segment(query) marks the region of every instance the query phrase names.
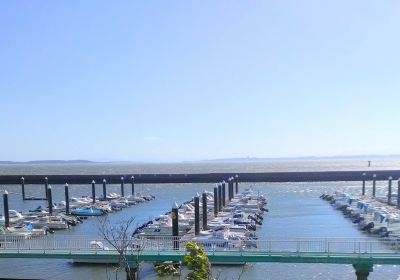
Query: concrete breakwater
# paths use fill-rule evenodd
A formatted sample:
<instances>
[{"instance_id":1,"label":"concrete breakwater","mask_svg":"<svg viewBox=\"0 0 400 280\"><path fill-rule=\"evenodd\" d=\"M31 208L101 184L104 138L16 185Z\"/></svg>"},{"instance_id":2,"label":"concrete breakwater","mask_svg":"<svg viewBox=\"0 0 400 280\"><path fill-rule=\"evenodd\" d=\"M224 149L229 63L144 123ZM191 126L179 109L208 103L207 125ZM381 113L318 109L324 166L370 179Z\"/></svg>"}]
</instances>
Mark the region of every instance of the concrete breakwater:
<instances>
[{"instance_id":1,"label":"concrete breakwater","mask_svg":"<svg viewBox=\"0 0 400 280\"><path fill-rule=\"evenodd\" d=\"M211 173L165 174L161 173L155 174L112 174L90 175L32 175L0 175L0 184L21 184L21 177L24 177L26 184L43 184L46 176L51 184L62 184L66 183L73 184L90 184L92 180L99 181L105 179L110 183L120 183L121 177L130 178L133 176L136 183L144 184L167 183L215 183L220 182L226 178L238 175L241 182L311 182L344 181L381 180L385 180L389 177L400 178L400 170L370 170L366 171L329 171L307 172L248 172L226 173Z\"/></svg>"}]
</instances>

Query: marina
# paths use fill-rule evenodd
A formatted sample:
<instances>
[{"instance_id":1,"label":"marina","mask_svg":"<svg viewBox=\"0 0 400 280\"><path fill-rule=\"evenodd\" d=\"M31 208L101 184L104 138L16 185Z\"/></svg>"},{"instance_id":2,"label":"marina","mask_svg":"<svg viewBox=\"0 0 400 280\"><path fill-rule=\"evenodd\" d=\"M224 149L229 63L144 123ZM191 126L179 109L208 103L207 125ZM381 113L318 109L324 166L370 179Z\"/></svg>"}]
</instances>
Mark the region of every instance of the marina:
<instances>
[{"instance_id":1,"label":"marina","mask_svg":"<svg viewBox=\"0 0 400 280\"><path fill-rule=\"evenodd\" d=\"M207 249L223 255L219 257L209 256L210 260L219 266L212 267L215 274L228 263L243 264L238 267L229 266L229 270L224 270L225 277L233 277L241 272L239 267L245 267L247 277L258 279L264 269L268 269L274 279L282 278L282 271L287 271L287 280L302 267L301 271L310 271L303 276L297 272L299 279L309 279L310 275L319 279L325 279L323 275L318 276L321 270L331 274L334 266L339 265L340 270L334 270L339 279L354 279L354 269L349 260L342 260L342 264L324 264L308 263L288 264L288 262L307 260L308 248L324 248L319 245L324 240L328 240L329 247L333 250L335 243L346 238L345 245L358 248L359 244L367 244L373 248L372 254L390 253L391 247L379 247L379 241L372 237L365 240L366 236L341 216L337 216L336 211L326 207L325 202L317 197L322 193L337 190L353 194L360 192L361 186L360 182L296 183L261 183L255 184L240 182L240 193L251 187L254 195L265 194L268 199L268 215L263 215L262 226L255 224L257 231L248 230L258 239L251 239L252 246L244 241L229 240L226 234L210 238L212 227L218 228L227 213L233 213L229 200L230 190L228 181L225 185L225 210L218 213L219 217L215 220L214 207L214 193L223 195L223 183L213 184L138 184L137 187L141 192L157 194L157 200L150 203L141 203L121 211L114 211L107 215L115 222L134 216L138 228L161 217L160 213L170 216L171 204L181 206L179 210L189 212L181 220L190 224L186 233L178 237L179 253L167 253L175 243L167 235L161 240L157 236L144 238L139 235L135 239L145 243L149 250L157 247L162 250L165 241L164 253L152 256L151 251L144 260L150 261L141 265L141 274L143 279L157 279L151 261L173 260L178 260L184 251L183 247L186 242L196 238L194 224L195 197L199 197L199 234L197 238L201 241L206 241ZM111 254L112 248L96 234L96 219L83 219L84 223L75 227L42 237L52 244L60 238L78 246L81 253L88 249L98 253ZM62 259L46 259L47 263L64 272L62 276L51 278L60 279L71 279L78 275L82 278L89 270L101 279L106 275L104 268L88 264L69 266L72 260L57 254ZM16 209L35 209L35 201L21 200L21 185L8 185L10 205L17 205ZM374 272L369 274L368 279L378 279L383 275L390 279L396 275L394 266L388 264L381 266L374 265ZM70 184L70 196L81 203L90 191L90 185L76 185ZM60 201L65 198L64 185L52 185L54 201ZM44 185L35 185L27 184L26 191L30 195L39 197ZM204 232L203 227L203 194L207 197L207 224L211 227ZM382 196L383 191L387 191L387 181L376 180L376 196ZM238 236L243 236L242 225L230 225L230 230ZM121 193L120 184L107 185L108 193ZM305 250L297 260L294 256L289 257L299 244L301 250ZM239 257L234 257L231 252L241 252L247 251L249 255L240 261ZM270 250L275 254L273 258L261 254ZM77 253L75 260L84 261L84 255ZM41 238L28 239L22 242L40 242ZM31 275L47 275L39 269ZM228 242L219 243L217 238L227 238ZM13 263L12 258L1 260L5 263ZM46 208L48 201L43 201L40 208ZM281 257L277 257L278 251L287 252ZM273 260L278 262L271 266L268 262ZM18 275L24 276L24 266ZM98 243L91 245L91 241L102 242L102 246ZM224 204L217 199L217 207ZM203 230L207 239L202 237ZM343 247L338 246L336 253ZM64 206L57 203L59 209ZM161 255L165 259L156 259ZM327 262L321 257L320 262ZM102 191L102 184L100 184L100 194ZM337 224L333 229L331 223ZM67 250L68 246L59 248ZM33 264L34 259L27 262ZM232 199L237 204L241 204L236 200ZM252 265L253 261L260 262ZM194 195L193 199L186 200ZM279 273L274 276L274 271ZM253 210L249 206L248 211Z\"/></svg>"},{"instance_id":2,"label":"marina","mask_svg":"<svg viewBox=\"0 0 400 280\"><path fill-rule=\"evenodd\" d=\"M388 182L388 192L384 195L376 196L376 181L372 183L372 195L366 195L366 190L365 181L362 182L362 187L361 194L348 194L344 192L337 191L331 195L327 194L322 194L320 197L330 203L334 209L342 212L344 216L352 221L357 227L361 231L377 238L385 244L392 247L397 250L400 244L400 218L399 214L400 202L400 192L392 193L392 177L389 177ZM400 180L398 180L398 192L400 189Z\"/></svg>"},{"instance_id":3,"label":"marina","mask_svg":"<svg viewBox=\"0 0 400 280\"><path fill-rule=\"evenodd\" d=\"M233 178L229 178L228 183L229 194L226 200L225 182L218 184L214 189L214 193L205 191L202 194L200 203L200 195L198 194L190 201L183 203L179 206L175 203L170 211L149 222L146 223L136 229L135 236L141 239L157 239L161 237L169 237L176 238L177 243L173 247L177 249L183 244L192 241L203 245L205 249L212 249L216 246L225 248L252 247L256 245L254 241L258 238L255 233L257 227L262 225L263 217L264 212L269 211L264 207L267 203L266 198L262 195L255 195L251 188L245 190L239 193L236 187L234 191Z\"/></svg>"},{"instance_id":4,"label":"marina","mask_svg":"<svg viewBox=\"0 0 400 280\"><path fill-rule=\"evenodd\" d=\"M273 242L270 244L280 244L281 248L275 247L275 250L281 250L285 248L291 249L282 244L292 244L294 241L288 242L295 237L295 239L302 238L305 242L311 238L333 238L338 236L352 238L351 243L366 237L362 234L356 233L350 227L345 233L343 230L348 227L345 224L340 227L341 221L335 215L331 217L338 225L334 231L327 223L325 228L323 220L315 220L312 215L306 220L299 215L305 215L305 213L314 213L316 210L314 205L317 201L308 206L308 203L314 200L310 195L332 188L324 184L324 187L317 183L312 184L306 183L273 184L269 183L268 185L262 184L253 186L253 194L266 193L268 198L268 202L270 212L264 218L262 222L263 226L257 225L257 239L252 241L259 247L244 246L243 248L250 251L259 250L259 251L268 250L265 246L269 242ZM207 224L213 225L212 220L214 217L214 202L211 198L214 196L215 188L218 196L218 185L221 185L221 195L222 193L222 182L217 185L212 184L172 185L167 184L157 185L140 185L139 188L145 188L147 193L153 193L158 194L157 203L139 204L124 211L113 212L110 217L113 219L119 219L125 216L125 211L130 213L136 217L139 226L154 220L167 209L171 207L171 201L177 201L179 206L186 203L194 208L194 200L187 201L187 197L191 196L202 190L199 196L199 202L202 202L203 192L208 196L208 211L210 215ZM62 233L53 235L48 235L44 238L52 240L60 237L67 240L71 238L74 240L78 239L87 240L83 237L78 237L83 234L90 234L95 238L95 231L93 231L93 221L87 220L78 227L73 227L69 230ZM350 194L360 189L360 183L353 184L349 183L336 183L332 182L327 185L335 186L334 189L342 188L345 192L351 185ZM378 279L376 275L386 275L382 270L386 265L381 268L374 266L374 273L370 273L369 279ZM296 270L293 265L283 264L287 258L281 260L281 264L275 263L274 268L279 267L285 270L287 266L292 267L287 271L292 273ZM350 279L354 277L354 268L343 265L342 270ZM240 247L230 246L225 247L221 246L214 246L214 251L239 250ZM21 198L15 194L11 195L13 204L21 205L28 203L34 203L34 201L26 201L22 204L18 202ZM74 191L73 197L80 197L85 196L85 186L81 186L78 192ZM153 268L143 264L142 270L145 275L152 275ZM59 190L53 193L59 197L55 201L58 201L62 198L60 190L64 190L64 186L52 186ZM195 237L193 226L191 226L185 240L189 240ZM377 181L377 194L381 195L384 185L382 181ZM297 264L296 267L306 266L303 268L313 272L313 264L308 263L303 265ZM86 248L96 239L92 238L85 243L79 243L82 249ZM120 191L120 186L115 184L110 187L110 193ZM258 279L254 273L257 273L257 268L253 268L248 272L251 278ZM225 207L229 210L229 186L226 189L226 203ZM83 273L83 266L74 266L73 273ZM242 182L239 189L244 190L252 186L251 184ZM324 204L320 205L317 211L319 213L326 213L323 215L332 215L322 208ZM150 244L162 244L154 238L146 238ZM292 221L288 220L284 217L288 214L297 217ZM234 274L239 273L240 269L236 268L230 268L229 271ZM149 220L146 215L142 215L139 213L153 213L153 218ZM17 185L13 187L8 187L13 193L21 187ZM310 192L298 193L296 190L309 188ZM316 271L324 270L320 264L315 267ZM216 263L221 262L221 259L210 257ZM63 237L64 233L72 233L72 237ZM90 270L103 271L98 267L91 267ZM332 264L326 266L326 271L331 271ZM202 216L200 216L200 233L202 230ZM169 191L171 188L175 190L172 198ZM194 219L190 217L186 220L192 224ZM155 276L146 276L145 279L155 279ZM179 252L185 241L181 239ZM66 273L62 278L70 276L67 268ZM208 242L212 248L216 241ZM279 239L287 240L287 243L283 242L279 243ZM287 227L287 222L292 225L288 231ZM166 254L165 259L168 256L173 259L173 255ZM232 262L238 263L238 259L232 259ZM160 198L167 203L159 203ZM309 212L305 212L308 207L312 207ZM263 261L259 257L252 260ZM262 267L270 267L266 262ZM189 212L193 214L194 210L186 209ZM202 207L200 207L200 215L202 215ZM110 248L104 242L103 246ZM48 261L57 266L54 261ZM218 265L213 270L218 271ZM60 260L56 262L61 266ZM283 217L281 213L287 213ZM175 244L170 242L168 246ZM299 200L301 197L308 198ZM222 210L221 216L225 214ZM42 189L35 187L39 191ZM249 258L247 263L251 263ZM177 192L181 195L176 196ZM69 188L73 188L72 184ZM219 200L217 204L219 208ZM182 206L181 209L186 208Z\"/></svg>"},{"instance_id":5,"label":"marina","mask_svg":"<svg viewBox=\"0 0 400 280\"><path fill-rule=\"evenodd\" d=\"M134 186L134 181L132 176L132 194L124 197L124 188L123 177L121 177L121 195L111 192L107 192L106 179L103 180L103 194L96 197L95 188L95 182L92 181L92 196L70 197L69 192L69 185L65 183L64 190L64 200L57 203L53 203L53 196L52 187L48 184L48 180L46 176L45 181L45 185L46 199L25 199L25 191L24 184L22 184L22 199L30 201L47 200L46 206L39 205L39 206L26 212L20 212L10 208L8 198L9 194L7 190L4 190L3 197L3 215L0 216L0 240L4 240L8 237L19 238L23 239L44 236L50 233L61 230L66 230L73 226L80 224L88 217L96 217L105 215L109 213L122 210L133 205L153 200L155 197L151 195L143 195L135 191Z\"/></svg>"},{"instance_id":6,"label":"marina","mask_svg":"<svg viewBox=\"0 0 400 280\"><path fill-rule=\"evenodd\" d=\"M400 132L396 129L400 115L399 46L400 5L395 1L242 1L117 1L20 1L0 0L0 60L2 64L0 79L0 247L0 279L25 280L111 280L400 280Z\"/></svg>"}]
</instances>

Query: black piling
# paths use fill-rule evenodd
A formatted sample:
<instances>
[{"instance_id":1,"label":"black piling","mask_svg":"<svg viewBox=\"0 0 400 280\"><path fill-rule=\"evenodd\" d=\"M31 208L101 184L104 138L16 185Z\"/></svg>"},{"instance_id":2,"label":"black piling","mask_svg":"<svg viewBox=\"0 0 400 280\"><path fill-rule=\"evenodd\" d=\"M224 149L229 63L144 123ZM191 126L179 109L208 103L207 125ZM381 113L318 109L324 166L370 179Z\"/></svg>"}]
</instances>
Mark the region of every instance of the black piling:
<instances>
[{"instance_id":1,"label":"black piling","mask_svg":"<svg viewBox=\"0 0 400 280\"><path fill-rule=\"evenodd\" d=\"M397 208L400 209L400 177L398 180L397 196Z\"/></svg>"},{"instance_id":2,"label":"black piling","mask_svg":"<svg viewBox=\"0 0 400 280\"><path fill-rule=\"evenodd\" d=\"M47 201L48 198L48 190L47 192L48 186L48 178L46 177L43 179L45 180L44 184L45 188L45 197Z\"/></svg>"},{"instance_id":3,"label":"black piling","mask_svg":"<svg viewBox=\"0 0 400 280\"><path fill-rule=\"evenodd\" d=\"M22 199L25 200L25 186L24 177L21 177L21 187L22 195Z\"/></svg>"},{"instance_id":4,"label":"black piling","mask_svg":"<svg viewBox=\"0 0 400 280\"><path fill-rule=\"evenodd\" d=\"M135 193L135 187L134 176L132 176L131 179L131 194L134 195Z\"/></svg>"},{"instance_id":5,"label":"black piling","mask_svg":"<svg viewBox=\"0 0 400 280\"><path fill-rule=\"evenodd\" d=\"M227 185L228 183L228 199L230 202L231 198L231 186L230 179L232 178L228 178Z\"/></svg>"},{"instance_id":6,"label":"black piling","mask_svg":"<svg viewBox=\"0 0 400 280\"><path fill-rule=\"evenodd\" d=\"M125 196L124 193L124 177L121 177L121 196L124 197Z\"/></svg>"},{"instance_id":7,"label":"black piling","mask_svg":"<svg viewBox=\"0 0 400 280\"><path fill-rule=\"evenodd\" d=\"M95 182L93 179L91 184L92 186L92 203L95 204L96 200L96 189Z\"/></svg>"},{"instance_id":8,"label":"black piling","mask_svg":"<svg viewBox=\"0 0 400 280\"><path fill-rule=\"evenodd\" d=\"M53 208L52 193L52 189L50 185L47 189L47 196L48 204L49 212L49 216L52 216L53 212Z\"/></svg>"},{"instance_id":9,"label":"black piling","mask_svg":"<svg viewBox=\"0 0 400 280\"><path fill-rule=\"evenodd\" d=\"M239 177L236 173L235 178L235 193L237 194L239 191L238 185L239 179Z\"/></svg>"},{"instance_id":10,"label":"black piling","mask_svg":"<svg viewBox=\"0 0 400 280\"><path fill-rule=\"evenodd\" d=\"M225 181L223 181L222 184L222 206L225 207L226 201L226 194Z\"/></svg>"},{"instance_id":11,"label":"black piling","mask_svg":"<svg viewBox=\"0 0 400 280\"><path fill-rule=\"evenodd\" d=\"M232 176L230 179L230 186L231 196L231 200L233 199L234 195L234 179Z\"/></svg>"},{"instance_id":12,"label":"black piling","mask_svg":"<svg viewBox=\"0 0 400 280\"><path fill-rule=\"evenodd\" d=\"M376 195L376 174L373 174L373 185L372 196L375 197Z\"/></svg>"},{"instance_id":13,"label":"black piling","mask_svg":"<svg viewBox=\"0 0 400 280\"><path fill-rule=\"evenodd\" d=\"M231 177L231 199L233 199L234 195L234 179L235 178Z\"/></svg>"},{"instance_id":14,"label":"black piling","mask_svg":"<svg viewBox=\"0 0 400 280\"><path fill-rule=\"evenodd\" d=\"M207 228L207 194L204 192L202 195L202 226L203 230L206 230ZM399 182L399 187L400 185L400 180Z\"/></svg>"},{"instance_id":15,"label":"black piling","mask_svg":"<svg viewBox=\"0 0 400 280\"><path fill-rule=\"evenodd\" d=\"M218 191L217 187L214 187L214 216L217 216L218 214Z\"/></svg>"},{"instance_id":16,"label":"black piling","mask_svg":"<svg viewBox=\"0 0 400 280\"><path fill-rule=\"evenodd\" d=\"M366 185L365 179L366 173L363 173L362 176L363 180L362 181L362 194L364 197L365 193L365 183Z\"/></svg>"},{"instance_id":17,"label":"black piling","mask_svg":"<svg viewBox=\"0 0 400 280\"><path fill-rule=\"evenodd\" d=\"M222 185L220 184L218 184L218 211L219 213L222 209Z\"/></svg>"},{"instance_id":18,"label":"black piling","mask_svg":"<svg viewBox=\"0 0 400 280\"><path fill-rule=\"evenodd\" d=\"M199 200L199 196L195 196L197 197L194 197L194 203L195 211L194 209L195 215L195 235L199 235L200 233L200 217Z\"/></svg>"},{"instance_id":19,"label":"black piling","mask_svg":"<svg viewBox=\"0 0 400 280\"><path fill-rule=\"evenodd\" d=\"M391 201L392 189L392 178L391 175L388 179L388 203L390 206Z\"/></svg>"},{"instance_id":20,"label":"black piling","mask_svg":"<svg viewBox=\"0 0 400 280\"><path fill-rule=\"evenodd\" d=\"M106 200L107 200L107 192L106 187L107 189L106 184L106 179L103 179L103 199Z\"/></svg>"},{"instance_id":21,"label":"black piling","mask_svg":"<svg viewBox=\"0 0 400 280\"><path fill-rule=\"evenodd\" d=\"M65 185L65 195L66 209L65 211L68 216L70 212L69 201L69 187L67 183Z\"/></svg>"},{"instance_id":22,"label":"black piling","mask_svg":"<svg viewBox=\"0 0 400 280\"><path fill-rule=\"evenodd\" d=\"M5 223L5 227L8 228L9 226L9 211L8 196L8 192L9 191L5 190L3 196L4 213Z\"/></svg>"},{"instance_id":23,"label":"black piling","mask_svg":"<svg viewBox=\"0 0 400 280\"><path fill-rule=\"evenodd\" d=\"M174 241L174 250L178 250L179 248L179 239L178 241L179 235L179 225L178 206L175 202L174 204L171 211L172 225L172 234Z\"/></svg>"}]
</instances>

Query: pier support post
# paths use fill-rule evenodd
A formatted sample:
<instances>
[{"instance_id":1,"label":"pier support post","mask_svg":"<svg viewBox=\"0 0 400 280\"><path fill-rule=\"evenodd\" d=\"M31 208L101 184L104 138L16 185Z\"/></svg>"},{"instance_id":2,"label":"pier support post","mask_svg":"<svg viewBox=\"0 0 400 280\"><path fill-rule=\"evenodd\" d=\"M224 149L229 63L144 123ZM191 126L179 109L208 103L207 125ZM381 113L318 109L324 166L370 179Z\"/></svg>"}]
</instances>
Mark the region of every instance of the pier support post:
<instances>
[{"instance_id":1,"label":"pier support post","mask_svg":"<svg viewBox=\"0 0 400 280\"><path fill-rule=\"evenodd\" d=\"M363 173L362 176L363 180L362 178L362 196L366 195L365 194L365 186L366 182L365 181L366 173Z\"/></svg>"},{"instance_id":2,"label":"pier support post","mask_svg":"<svg viewBox=\"0 0 400 280\"><path fill-rule=\"evenodd\" d=\"M172 227L173 245L174 250L178 250L179 248L179 239L178 241L179 235L179 225L178 206L175 202L174 204L171 211Z\"/></svg>"},{"instance_id":3,"label":"pier support post","mask_svg":"<svg viewBox=\"0 0 400 280\"><path fill-rule=\"evenodd\" d=\"M373 174L373 185L372 196L375 197L376 195L376 174Z\"/></svg>"},{"instance_id":4,"label":"pier support post","mask_svg":"<svg viewBox=\"0 0 400 280\"><path fill-rule=\"evenodd\" d=\"M5 227L8 228L9 226L9 213L8 196L8 192L9 191L5 190L3 196L4 215L5 221Z\"/></svg>"},{"instance_id":5,"label":"pier support post","mask_svg":"<svg viewBox=\"0 0 400 280\"><path fill-rule=\"evenodd\" d=\"M203 192L205 193L202 193L202 226L203 230L206 230L207 228L207 193Z\"/></svg>"},{"instance_id":6,"label":"pier support post","mask_svg":"<svg viewBox=\"0 0 400 280\"><path fill-rule=\"evenodd\" d=\"M231 187L231 201L234 197L235 193L235 188L234 184L235 182L234 177L231 177L230 183L231 185L230 189Z\"/></svg>"},{"instance_id":7,"label":"pier support post","mask_svg":"<svg viewBox=\"0 0 400 280\"><path fill-rule=\"evenodd\" d=\"M397 196L397 208L400 209L400 177L398 180Z\"/></svg>"},{"instance_id":8,"label":"pier support post","mask_svg":"<svg viewBox=\"0 0 400 280\"><path fill-rule=\"evenodd\" d=\"M52 193L52 189L50 185L47 189L47 196L48 204L49 212L49 216L52 216L53 212L53 208Z\"/></svg>"},{"instance_id":9,"label":"pier support post","mask_svg":"<svg viewBox=\"0 0 400 280\"><path fill-rule=\"evenodd\" d=\"M21 177L21 187L22 195L22 199L25 200L25 186L24 177Z\"/></svg>"},{"instance_id":10,"label":"pier support post","mask_svg":"<svg viewBox=\"0 0 400 280\"><path fill-rule=\"evenodd\" d=\"M367 264L353 264L353 268L355 269L356 277L357 275L357 280L367 280L369 275L369 273L373 271L373 264L369 264L365 263Z\"/></svg>"},{"instance_id":11,"label":"pier support post","mask_svg":"<svg viewBox=\"0 0 400 280\"><path fill-rule=\"evenodd\" d=\"M226 201L226 192L225 181L223 181L222 184L222 206L225 207Z\"/></svg>"},{"instance_id":12,"label":"pier support post","mask_svg":"<svg viewBox=\"0 0 400 280\"><path fill-rule=\"evenodd\" d=\"M107 198L106 193L107 193L106 188L106 179L103 179L103 198L106 202Z\"/></svg>"},{"instance_id":13,"label":"pier support post","mask_svg":"<svg viewBox=\"0 0 400 280\"><path fill-rule=\"evenodd\" d=\"M219 213L222 209L222 185L220 184L218 184L218 211Z\"/></svg>"},{"instance_id":14,"label":"pier support post","mask_svg":"<svg viewBox=\"0 0 400 280\"><path fill-rule=\"evenodd\" d=\"M121 177L121 196L124 197L125 196L124 193L124 177Z\"/></svg>"},{"instance_id":15,"label":"pier support post","mask_svg":"<svg viewBox=\"0 0 400 280\"><path fill-rule=\"evenodd\" d=\"M66 209L65 211L67 216L68 215L70 214L69 199L69 187L67 183L65 185L65 195Z\"/></svg>"},{"instance_id":16,"label":"pier support post","mask_svg":"<svg viewBox=\"0 0 400 280\"><path fill-rule=\"evenodd\" d=\"M231 191L231 199L233 199L234 195L234 177L232 177L231 176L230 181L231 187L230 185Z\"/></svg>"},{"instance_id":17,"label":"pier support post","mask_svg":"<svg viewBox=\"0 0 400 280\"><path fill-rule=\"evenodd\" d=\"M95 204L96 196L96 188L95 184L96 184L94 180L93 179L91 184L92 186L92 203Z\"/></svg>"},{"instance_id":18,"label":"pier support post","mask_svg":"<svg viewBox=\"0 0 400 280\"><path fill-rule=\"evenodd\" d=\"M228 199L230 202L232 194L231 191L231 178L228 178Z\"/></svg>"},{"instance_id":19,"label":"pier support post","mask_svg":"<svg viewBox=\"0 0 400 280\"><path fill-rule=\"evenodd\" d=\"M216 217L218 214L218 191L217 187L214 187L214 216Z\"/></svg>"},{"instance_id":20,"label":"pier support post","mask_svg":"<svg viewBox=\"0 0 400 280\"><path fill-rule=\"evenodd\" d=\"M47 192L48 186L48 178L46 177L44 178L45 182L45 186L44 184L45 188L45 197L47 201L48 198L48 190Z\"/></svg>"},{"instance_id":21,"label":"pier support post","mask_svg":"<svg viewBox=\"0 0 400 280\"><path fill-rule=\"evenodd\" d=\"M239 191L238 186L239 178L239 177L236 173L235 178L235 187L236 191L235 189L236 193L235 191L236 195Z\"/></svg>"},{"instance_id":22,"label":"pier support post","mask_svg":"<svg viewBox=\"0 0 400 280\"><path fill-rule=\"evenodd\" d=\"M131 176L131 194L134 195L135 195L135 188L134 183L135 185L134 180L134 176Z\"/></svg>"},{"instance_id":23,"label":"pier support post","mask_svg":"<svg viewBox=\"0 0 400 280\"><path fill-rule=\"evenodd\" d=\"M197 197L194 197L194 203L195 223L195 234L196 236L199 235L200 231L200 218L199 201L199 196L195 196Z\"/></svg>"},{"instance_id":24,"label":"pier support post","mask_svg":"<svg viewBox=\"0 0 400 280\"><path fill-rule=\"evenodd\" d=\"M388 205L390 205L391 201L392 189L392 176L389 176L388 179L388 203L387 201Z\"/></svg>"}]
</instances>

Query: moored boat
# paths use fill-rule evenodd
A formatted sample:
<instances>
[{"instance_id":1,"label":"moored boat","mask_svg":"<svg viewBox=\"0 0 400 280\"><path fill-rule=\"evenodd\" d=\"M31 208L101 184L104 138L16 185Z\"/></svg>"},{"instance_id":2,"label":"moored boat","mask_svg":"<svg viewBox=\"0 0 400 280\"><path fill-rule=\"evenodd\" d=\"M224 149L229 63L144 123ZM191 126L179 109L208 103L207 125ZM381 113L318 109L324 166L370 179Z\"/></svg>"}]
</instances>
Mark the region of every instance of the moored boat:
<instances>
[{"instance_id":1,"label":"moored boat","mask_svg":"<svg viewBox=\"0 0 400 280\"><path fill-rule=\"evenodd\" d=\"M89 207L91 208L79 208L71 210L71 215L82 216L101 216L105 214L105 213L103 210L95 208Z\"/></svg>"}]
</instances>

